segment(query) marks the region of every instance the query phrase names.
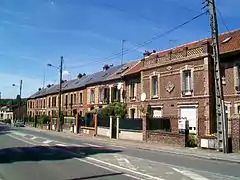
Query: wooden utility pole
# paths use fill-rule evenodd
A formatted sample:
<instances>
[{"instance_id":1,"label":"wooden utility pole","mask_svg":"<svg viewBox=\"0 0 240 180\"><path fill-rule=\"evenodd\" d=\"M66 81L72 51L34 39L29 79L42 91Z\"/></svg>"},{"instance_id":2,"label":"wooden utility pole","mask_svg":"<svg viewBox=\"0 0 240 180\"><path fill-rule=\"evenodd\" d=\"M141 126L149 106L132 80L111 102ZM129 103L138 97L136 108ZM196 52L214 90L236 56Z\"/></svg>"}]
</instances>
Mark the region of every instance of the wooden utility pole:
<instances>
[{"instance_id":1,"label":"wooden utility pole","mask_svg":"<svg viewBox=\"0 0 240 180\"><path fill-rule=\"evenodd\" d=\"M60 79L59 85L59 89L58 104L58 120L57 127L57 131L60 132L62 128L61 127L61 120L62 116L61 109L62 111L61 106L62 102L61 104L62 89L62 79L63 63L63 56L61 56L60 65L60 74L59 81Z\"/></svg>"},{"instance_id":2,"label":"wooden utility pole","mask_svg":"<svg viewBox=\"0 0 240 180\"><path fill-rule=\"evenodd\" d=\"M218 30L218 26L216 14L215 0L207 0L208 6L209 7L210 21L212 36L212 43L213 53L212 58L213 56L214 65L215 93L216 110L217 128L218 151L223 151L224 153L228 153L228 124L226 118L225 106L224 101L223 91L220 72L220 68L219 49Z\"/></svg>"}]
</instances>

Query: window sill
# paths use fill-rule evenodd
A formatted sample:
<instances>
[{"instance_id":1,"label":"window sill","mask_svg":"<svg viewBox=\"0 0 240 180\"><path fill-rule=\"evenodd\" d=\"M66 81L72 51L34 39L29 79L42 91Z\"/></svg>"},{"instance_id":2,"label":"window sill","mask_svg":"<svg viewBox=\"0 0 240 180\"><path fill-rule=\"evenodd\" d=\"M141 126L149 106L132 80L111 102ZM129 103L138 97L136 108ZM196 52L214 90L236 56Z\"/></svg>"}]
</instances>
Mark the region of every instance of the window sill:
<instances>
[{"instance_id":1,"label":"window sill","mask_svg":"<svg viewBox=\"0 0 240 180\"><path fill-rule=\"evenodd\" d=\"M158 99L160 97L156 95L155 95L150 98L152 99Z\"/></svg>"},{"instance_id":2,"label":"window sill","mask_svg":"<svg viewBox=\"0 0 240 180\"><path fill-rule=\"evenodd\" d=\"M130 97L131 102L132 101L136 101L136 97Z\"/></svg>"}]
</instances>

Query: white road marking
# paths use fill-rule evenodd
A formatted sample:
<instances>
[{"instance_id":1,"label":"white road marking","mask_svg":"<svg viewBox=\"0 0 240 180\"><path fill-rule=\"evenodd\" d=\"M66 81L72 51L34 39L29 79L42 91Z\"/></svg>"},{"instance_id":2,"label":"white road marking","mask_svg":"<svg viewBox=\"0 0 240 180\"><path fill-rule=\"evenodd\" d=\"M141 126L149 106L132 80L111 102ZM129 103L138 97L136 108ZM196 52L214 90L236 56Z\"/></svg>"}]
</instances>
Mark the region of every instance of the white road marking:
<instances>
[{"instance_id":1,"label":"white road marking","mask_svg":"<svg viewBox=\"0 0 240 180\"><path fill-rule=\"evenodd\" d=\"M106 162L90 157L86 157L86 159L87 159L97 162L107 165L111 167L116 167L114 168L122 169L129 172L140 175L140 176L144 176L151 179L156 180L164 180L164 179L157 177L156 177L146 174L136 171L126 168L116 165Z\"/></svg>"},{"instance_id":2,"label":"white road marking","mask_svg":"<svg viewBox=\"0 0 240 180\"><path fill-rule=\"evenodd\" d=\"M54 144L57 146L67 147L69 145L63 144Z\"/></svg>"},{"instance_id":3,"label":"white road marking","mask_svg":"<svg viewBox=\"0 0 240 180\"><path fill-rule=\"evenodd\" d=\"M92 147L96 147L100 148L104 146L101 146L93 144L88 143L84 143L84 145L91 146Z\"/></svg>"},{"instance_id":4,"label":"white road marking","mask_svg":"<svg viewBox=\"0 0 240 180\"><path fill-rule=\"evenodd\" d=\"M130 172L134 174L146 177L151 179L158 180L164 180L164 179L156 177L146 174L136 171L132 170L122 167L109 163L89 157L87 157L85 158L96 162L100 162L101 164L105 164L111 167L114 167L118 169L122 169L128 172ZM110 168L97 164L91 162L83 159L75 158L73 159L84 162L101 168L114 172L116 172L116 171ZM17 137L13 136L9 134L6 134L9 136L20 141L27 143L27 144L36 145L35 143L27 141L23 139L21 139ZM141 180L143 179L130 174L124 174L122 175L126 176L136 179ZM71 152L68 152L75 155L79 155L79 154Z\"/></svg>"},{"instance_id":5,"label":"white road marking","mask_svg":"<svg viewBox=\"0 0 240 180\"><path fill-rule=\"evenodd\" d=\"M190 171L184 170L180 170L176 168L171 168L174 170L179 173L183 174L185 176L189 177L190 179L197 180L209 180L211 179L206 178L195 173Z\"/></svg>"},{"instance_id":6,"label":"white road marking","mask_svg":"<svg viewBox=\"0 0 240 180\"><path fill-rule=\"evenodd\" d=\"M29 138L33 140L37 139L38 138L34 136L35 137Z\"/></svg>"},{"instance_id":7,"label":"white road marking","mask_svg":"<svg viewBox=\"0 0 240 180\"><path fill-rule=\"evenodd\" d=\"M97 164L87 161L83 159L78 158L74 158L74 159L88 164L92 164L91 165L99 167L103 169L108 170L112 172L119 173L117 172L114 170L110 168ZM135 179L142 180L142 178L139 178L135 176L128 174L124 174L122 175L127 176ZM122 172L118 172L120 173Z\"/></svg>"},{"instance_id":8,"label":"white road marking","mask_svg":"<svg viewBox=\"0 0 240 180\"><path fill-rule=\"evenodd\" d=\"M120 157L116 155L113 157L115 157L120 165L121 166L126 167L133 170L137 170L134 166L134 164L133 166L127 158Z\"/></svg>"},{"instance_id":9,"label":"white road marking","mask_svg":"<svg viewBox=\"0 0 240 180\"><path fill-rule=\"evenodd\" d=\"M127 147L117 145L111 144L109 146L120 148L126 149L125 148Z\"/></svg>"},{"instance_id":10,"label":"white road marking","mask_svg":"<svg viewBox=\"0 0 240 180\"><path fill-rule=\"evenodd\" d=\"M50 140L46 140L42 142L45 144L48 144L54 141Z\"/></svg>"}]
</instances>

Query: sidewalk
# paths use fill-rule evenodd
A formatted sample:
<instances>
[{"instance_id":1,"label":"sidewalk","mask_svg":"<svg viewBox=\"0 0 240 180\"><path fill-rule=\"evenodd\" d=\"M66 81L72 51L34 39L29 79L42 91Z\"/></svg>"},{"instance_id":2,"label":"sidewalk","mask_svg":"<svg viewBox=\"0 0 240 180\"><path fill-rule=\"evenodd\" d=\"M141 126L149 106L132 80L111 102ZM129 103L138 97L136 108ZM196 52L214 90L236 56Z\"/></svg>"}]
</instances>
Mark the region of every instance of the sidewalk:
<instances>
[{"instance_id":1,"label":"sidewalk","mask_svg":"<svg viewBox=\"0 0 240 180\"><path fill-rule=\"evenodd\" d=\"M221 152L218 152L214 150L206 150L198 148L189 148L172 146L164 144L159 143L141 142L127 140L123 140L109 139L106 137L102 137L98 136L96 137L92 137L82 134L76 134L69 132L61 132L51 131L30 127L24 127L27 129L33 130L41 132L46 132L55 135L67 138L71 138L78 139L81 137L81 139L85 139L91 141L99 141L113 143L120 146L126 146L144 150L158 151L161 152L175 154L180 155L189 156L206 159L222 161L234 163L240 163L240 154L236 153L233 153L225 154Z\"/></svg>"}]
</instances>

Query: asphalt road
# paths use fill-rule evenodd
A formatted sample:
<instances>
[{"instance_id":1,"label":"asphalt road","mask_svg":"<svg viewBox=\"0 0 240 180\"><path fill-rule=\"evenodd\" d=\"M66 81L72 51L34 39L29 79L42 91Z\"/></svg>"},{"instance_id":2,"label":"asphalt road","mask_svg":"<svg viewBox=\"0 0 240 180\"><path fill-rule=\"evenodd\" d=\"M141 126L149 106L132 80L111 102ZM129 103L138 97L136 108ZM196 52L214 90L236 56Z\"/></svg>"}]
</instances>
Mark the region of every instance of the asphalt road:
<instances>
[{"instance_id":1,"label":"asphalt road","mask_svg":"<svg viewBox=\"0 0 240 180\"><path fill-rule=\"evenodd\" d=\"M13 130L9 130L6 134L2 133L0 135L0 180L2 175L4 180L25 179L84 179L97 179L97 176L105 175L98 179L148 179L171 180L218 180L222 179L235 180L240 179L240 165L238 164L207 160L184 156L176 155L160 152L137 149L133 147L118 147L108 143L100 141L95 141L83 139L69 139L46 132L39 132L23 128L18 128ZM11 149L16 149L15 147L22 147L17 148L17 156L15 151L14 156L10 155ZM87 176L91 178L82 178ZM19 156L21 157L19 161Z\"/></svg>"}]
</instances>

